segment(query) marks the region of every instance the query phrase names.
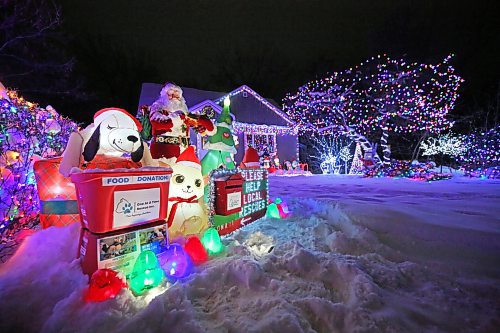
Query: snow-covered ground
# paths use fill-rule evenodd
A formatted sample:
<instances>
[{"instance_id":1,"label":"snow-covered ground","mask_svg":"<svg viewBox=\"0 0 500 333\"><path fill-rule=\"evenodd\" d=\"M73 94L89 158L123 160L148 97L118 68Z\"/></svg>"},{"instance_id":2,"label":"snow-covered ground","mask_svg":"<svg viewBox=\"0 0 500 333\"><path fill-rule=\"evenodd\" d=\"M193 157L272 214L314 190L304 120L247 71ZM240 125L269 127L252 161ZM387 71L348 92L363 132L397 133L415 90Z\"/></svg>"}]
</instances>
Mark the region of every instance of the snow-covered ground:
<instances>
[{"instance_id":1,"label":"snow-covered ground","mask_svg":"<svg viewBox=\"0 0 500 333\"><path fill-rule=\"evenodd\" d=\"M135 297L125 290L115 299L100 303L84 304L82 294L88 280L74 259L77 249L78 225L41 231L28 238L14 256L0 268L0 331L87 332L338 332L500 332L500 181L477 180L458 177L449 181L426 183L400 179L363 179L351 176L299 176L295 177L270 177L271 196L279 196L288 202L294 214L286 220L262 219L226 237L227 253L199 267L198 272L183 282L168 287L164 285L141 297Z\"/></svg>"}]
</instances>

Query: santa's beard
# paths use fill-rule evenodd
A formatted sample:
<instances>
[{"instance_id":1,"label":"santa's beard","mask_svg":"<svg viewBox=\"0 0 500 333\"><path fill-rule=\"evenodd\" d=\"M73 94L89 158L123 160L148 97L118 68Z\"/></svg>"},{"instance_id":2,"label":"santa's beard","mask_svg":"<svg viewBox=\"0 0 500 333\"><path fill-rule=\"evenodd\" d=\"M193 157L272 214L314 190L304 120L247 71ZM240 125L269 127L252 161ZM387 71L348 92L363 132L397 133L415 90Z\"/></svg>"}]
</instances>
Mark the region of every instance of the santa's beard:
<instances>
[{"instance_id":1,"label":"santa's beard","mask_svg":"<svg viewBox=\"0 0 500 333\"><path fill-rule=\"evenodd\" d=\"M151 117L156 118L161 118L161 116L165 116L169 114L177 111L181 111L182 113L187 114L188 113L188 109L184 98L182 96L179 101L179 99L169 99L168 96L160 96L160 98L152 105L151 110Z\"/></svg>"}]
</instances>

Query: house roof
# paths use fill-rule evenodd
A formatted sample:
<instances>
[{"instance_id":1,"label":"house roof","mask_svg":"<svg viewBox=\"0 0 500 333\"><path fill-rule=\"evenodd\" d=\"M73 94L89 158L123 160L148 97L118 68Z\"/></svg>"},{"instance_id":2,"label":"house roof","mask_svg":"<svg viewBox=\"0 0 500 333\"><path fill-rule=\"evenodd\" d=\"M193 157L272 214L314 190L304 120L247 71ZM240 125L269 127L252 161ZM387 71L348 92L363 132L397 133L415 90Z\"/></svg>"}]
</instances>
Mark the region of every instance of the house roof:
<instances>
[{"instance_id":1,"label":"house roof","mask_svg":"<svg viewBox=\"0 0 500 333\"><path fill-rule=\"evenodd\" d=\"M232 98L231 103L232 107L230 112L234 113L236 119L242 122L260 124L286 126L290 126L296 124L290 120L284 112L277 106L275 101L269 99L265 99L249 87L244 85L228 93L201 90L192 88L182 87L184 96L189 109L194 110L208 103L221 105L225 97L228 96ZM151 105L157 98L162 88L162 84L147 83L143 83L140 97L139 106L144 105ZM249 96L253 96L251 100L245 99ZM273 112L267 112L263 110L269 110ZM219 110L215 106L214 110Z\"/></svg>"}]
</instances>

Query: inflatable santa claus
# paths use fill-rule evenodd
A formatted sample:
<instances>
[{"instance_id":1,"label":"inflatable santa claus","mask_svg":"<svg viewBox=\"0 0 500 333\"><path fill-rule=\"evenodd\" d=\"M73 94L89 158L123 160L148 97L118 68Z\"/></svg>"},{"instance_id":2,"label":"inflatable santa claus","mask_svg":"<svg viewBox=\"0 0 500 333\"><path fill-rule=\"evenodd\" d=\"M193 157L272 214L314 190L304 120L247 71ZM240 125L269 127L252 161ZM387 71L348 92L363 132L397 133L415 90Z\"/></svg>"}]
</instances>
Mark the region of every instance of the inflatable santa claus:
<instances>
[{"instance_id":1,"label":"inflatable santa claus","mask_svg":"<svg viewBox=\"0 0 500 333\"><path fill-rule=\"evenodd\" d=\"M161 90L159 98L151 105L149 114L153 136L150 149L153 158L165 163L172 165L180 154L190 145L189 131L191 127L203 136L215 134L216 130L211 120L206 116L189 113L181 88L173 83L167 83Z\"/></svg>"}]
</instances>

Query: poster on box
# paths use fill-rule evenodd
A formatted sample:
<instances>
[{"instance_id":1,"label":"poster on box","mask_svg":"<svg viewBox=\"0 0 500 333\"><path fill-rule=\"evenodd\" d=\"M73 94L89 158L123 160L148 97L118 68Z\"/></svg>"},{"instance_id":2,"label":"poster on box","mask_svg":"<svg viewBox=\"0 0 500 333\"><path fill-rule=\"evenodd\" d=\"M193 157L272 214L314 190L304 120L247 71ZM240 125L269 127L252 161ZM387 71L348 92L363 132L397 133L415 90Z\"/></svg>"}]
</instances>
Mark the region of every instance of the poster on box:
<instances>
[{"instance_id":1,"label":"poster on box","mask_svg":"<svg viewBox=\"0 0 500 333\"><path fill-rule=\"evenodd\" d=\"M139 235L140 249L141 253L143 251L150 250L157 254L164 252L168 246L168 241L167 224L159 226L145 229L138 231Z\"/></svg>"},{"instance_id":2,"label":"poster on box","mask_svg":"<svg viewBox=\"0 0 500 333\"><path fill-rule=\"evenodd\" d=\"M240 173L243 179L243 181L241 189L235 189L234 187L227 191L221 191L221 193L215 193L214 197L209 198L210 211L212 212L210 219L212 226L216 228L220 235L228 234L247 224L255 221L265 216L268 203L268 177L267 170L263 169L239 169L231 172L226 170L213 172L211 176L211 186L215 186L215 181L219 181L222 179L228 179L229 175ZM217 205L224 205L225 210L229 211L237 207L241 207L240 212L226 215L216 214L215 212L219 210Z\"/></svg>"},{"instance_id":3,"label":"poster on box","mask_svg":"<svg viewBox=\"0 0 500 333\"><path fill-rule=\"evenodd\" d=\"M159 219L160 211L160 188L153 188L149 189L134 190L122 191L114 191L113 228L120 228L134 225L142 222L155 220Z\"/></svg>"},{"instance_id":4,"label":"poster on box","mask_svg":"<svg viewBox=\"0 0 500 333\"><path fill-rule=\"evenodd\" d=\"M122 234L98 239L97 245L98 261L97 269L107 268L122 272L126 277L130 274L136 259L142 251L151 250L157 255L165 252L168 246L167 225L163 224L161 225L142 229Z\"/></svg>"}]
</instances>

